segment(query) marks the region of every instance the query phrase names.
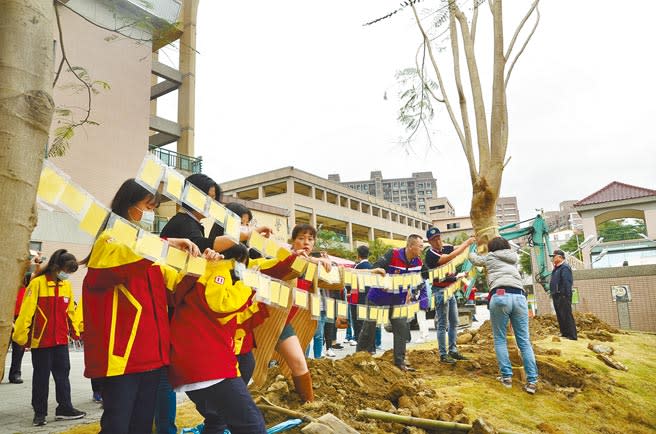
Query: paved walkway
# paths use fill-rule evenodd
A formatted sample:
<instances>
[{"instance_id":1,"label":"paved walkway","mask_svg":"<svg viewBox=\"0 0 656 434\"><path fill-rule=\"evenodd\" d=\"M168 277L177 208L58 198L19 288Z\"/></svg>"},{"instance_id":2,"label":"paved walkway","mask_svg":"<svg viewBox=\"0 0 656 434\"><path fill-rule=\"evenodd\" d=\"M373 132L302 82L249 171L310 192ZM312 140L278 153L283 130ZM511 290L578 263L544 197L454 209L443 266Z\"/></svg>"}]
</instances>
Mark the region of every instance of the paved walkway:
<instances>
[{"instance_id":1,"label":"paved walkway","mask_svg":"<svg viewBox=\"0 0 656 434\"><path fill-rule=\"evenodd\" d=\"M33 412L31 406L31 391L32 369L30 351L26 352L23 359L22 372L23 384L9 384L6 378L0 385L0 433L12 434L17 433L25 434L40 433L57 433L83 423L97 422L101 418L102 410L100 405L93 402L90 381L83 376L84 364L82 351L70 351L71 368L70 377L72 401L75 408L87 412L85 419L70 421L55 421L54 416L56 407L54 380L50 379L49 407L46 427L32 427ZM472 326L477 329L490 316L485 306L477 306L477 321ZM346 344L342 350L335 350L337 360L355 352L356 347ZM383 331L382 338L382 345L384 351L392 348L392 334ZM345 330L339 330L337 341L341 343L345 337ZM5 373L9 372L11 354L7 355ZM436 333L431 329L430 337L428 342L436 342ZM186 401L186 395L178 393L178 403ZM413 342L419 337L419 331L412 331ZM415 345L410 343L409 348Z\"/></svg>"}]
</instances>

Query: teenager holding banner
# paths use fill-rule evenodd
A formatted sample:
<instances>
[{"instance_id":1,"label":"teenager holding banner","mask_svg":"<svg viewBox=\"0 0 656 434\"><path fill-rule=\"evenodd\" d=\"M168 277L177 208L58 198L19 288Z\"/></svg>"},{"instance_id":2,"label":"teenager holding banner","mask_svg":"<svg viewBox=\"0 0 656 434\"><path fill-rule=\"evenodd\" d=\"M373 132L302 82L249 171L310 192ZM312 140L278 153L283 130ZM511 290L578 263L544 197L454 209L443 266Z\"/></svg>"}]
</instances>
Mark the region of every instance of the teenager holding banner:
<instances>
[{"instance_id":1,"label":"teenager holding banner","mask_svg":"<svg viewBox=\"0 0 656 434\"><path fill-rule=\"evenodd\" d=\"M151 431L155 405L156 392L162 368L169 364L169 327L167 319L167 287L172 289L177 273L173 268L155 263L136 254L131 248L113 239L105 230L97 239L88 258L83 261L89 269L83 283L83 310L85 353L85 376L89 378L102 378L102 390L104 411L101 420L101 433L122 434ZM111 203L111 212L135 224L151 221L159 199L131 178L121 185ZM187 239L169 238L168 242L170 246L186 251L195 256L199 254L198 247ZM204 254L211 259L216 253L209 251Z\"/></svg>"}]
</instances>

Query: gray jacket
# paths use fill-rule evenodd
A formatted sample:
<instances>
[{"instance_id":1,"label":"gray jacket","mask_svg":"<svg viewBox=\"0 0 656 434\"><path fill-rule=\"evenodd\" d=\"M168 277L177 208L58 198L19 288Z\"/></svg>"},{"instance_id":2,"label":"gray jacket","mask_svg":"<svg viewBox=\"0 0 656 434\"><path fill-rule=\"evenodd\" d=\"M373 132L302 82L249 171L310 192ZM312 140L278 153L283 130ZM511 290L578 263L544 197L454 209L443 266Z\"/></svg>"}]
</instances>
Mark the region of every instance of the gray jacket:
<instances>
[{"instance_id":1,"label":"gray jacket","mask_svg":"<svg viewBox=\"0 0 656 434\"><path fill-rule=\"evenodd\" d=\"M487 277L490 290L499 287L510 287L522 289L523 287L521 278L517 267L518 259L518 255L509 249L504 249L492 252L482 256L472 252L469 257L470 261L477 266L485 266L487 270Z\"/></svg>"}]
</instances>

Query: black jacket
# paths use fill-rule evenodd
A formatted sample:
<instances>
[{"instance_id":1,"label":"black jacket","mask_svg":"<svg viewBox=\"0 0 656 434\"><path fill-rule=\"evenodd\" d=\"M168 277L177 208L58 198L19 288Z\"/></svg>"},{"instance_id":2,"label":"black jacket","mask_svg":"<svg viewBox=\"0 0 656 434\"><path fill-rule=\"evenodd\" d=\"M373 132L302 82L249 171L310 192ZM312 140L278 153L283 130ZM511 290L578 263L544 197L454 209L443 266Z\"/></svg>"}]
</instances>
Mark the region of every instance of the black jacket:
<instances>
[{"instance_id":1,"label":"black jacket","mask_svg":"<svg viewBox=\"0 0 656 434\"><path fill-rule=\"evenodd\" d=\"M572 270L568 263L563 262L552 271L549 287L551 295L564 295L569 296L572 294L573 278Z\"/></svg>"}]
</instances>

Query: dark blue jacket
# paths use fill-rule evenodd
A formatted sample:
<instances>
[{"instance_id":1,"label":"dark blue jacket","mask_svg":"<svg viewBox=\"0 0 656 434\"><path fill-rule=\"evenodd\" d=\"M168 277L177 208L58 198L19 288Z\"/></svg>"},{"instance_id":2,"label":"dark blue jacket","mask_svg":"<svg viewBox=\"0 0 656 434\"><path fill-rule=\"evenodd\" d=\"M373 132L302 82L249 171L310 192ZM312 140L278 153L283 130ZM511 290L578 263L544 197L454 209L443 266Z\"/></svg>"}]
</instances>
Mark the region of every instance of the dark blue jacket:
<instances>
[{"instance_id":1,"label":"dark blue jacket","mask_svg":"<svg viewBox=\"0 0 656 434\"><path fill-rule=\"evenodd\" d=\"M568 263L562 262L561 264L553 269L549 286L550 292L553 295L559 295L572 296L573 276L571 268Z\"/></svg>"}]
</instances>

